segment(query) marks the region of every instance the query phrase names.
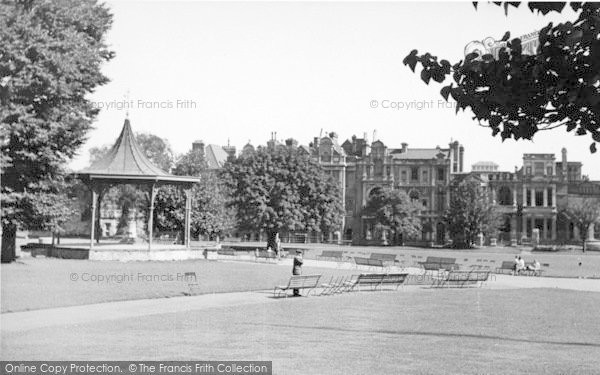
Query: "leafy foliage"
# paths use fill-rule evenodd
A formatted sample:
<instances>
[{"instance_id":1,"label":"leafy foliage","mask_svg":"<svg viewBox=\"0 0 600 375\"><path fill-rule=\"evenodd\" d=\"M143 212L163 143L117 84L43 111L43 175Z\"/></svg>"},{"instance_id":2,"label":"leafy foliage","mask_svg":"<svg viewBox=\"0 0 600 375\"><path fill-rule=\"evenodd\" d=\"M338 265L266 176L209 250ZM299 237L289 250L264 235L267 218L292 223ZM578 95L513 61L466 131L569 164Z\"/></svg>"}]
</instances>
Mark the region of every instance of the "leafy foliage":
<instances>
[{"instance_id":1,"label":"leafy foliage","mask_svg":"<svg viewBox=\"0 0 600 375\"><path fill-rule=\"evenodd\" d=\"M200 182L194 185L191 190L192 198L191 223L191 235L195 237L206 234L210 237L227 235L235 226L235 210L229 206L229 201L227 188L214 172L208 170L206 162L201 152L192 150L178 161L173 170L174 174L200 177ZM160 231L183 231L185 215L185 195L182 190L172 186L163 186L158 192L155 203L156 226Z\"/></svg>"},{"instance_id":2,"label":"leafy foliage","mask_svg":"<svg viewBox=\"0 0 600 375\"><path fill-rule=\"evenodd\" d=\"M59 218L66 214L70 206L63 194L62 184L63 166L77 151L82 144L94 118L98 112L85 97L100 85L105 84L108 80L100 71L100 65L115 56L107 48L103 38L111 25L112 17L107 8L93 0L83 2L72 0L53 2L31 0L27 1L6 1L0 3L0 130L7 139L7 144L1 146L3 174L2 185L3 225L19 225L23 227L43 227L54 226Z\"/></svg>"},{"instance_id":3,"label":"leafy foliage","mask_svg":"<svg viewBox=\"0 0 600 375\"><path fill-rule=\"evenodd\" d=\"M380 229L393 231L402 234L404 238L416 238L421 232L422 227L419 215L420 208L417 203L412 201L406 192L401 190L383 189L377 189L375 193L371 196L364 210L365 215L374 217L376 226Z\"/></svg>"},{"instance_id":4,"label":"leafy foliage","mask_svg":"<svg viewBox=\"0 0 600 375\"><path fill-rule=\"evenodd\" d=\"M587 198L579 200L570 200L565 208L560 213L576 225L581 233L582 239L585 242L587 235L588 228L592 225L600 222L600 199L596 198Z\"/></svg>"},{"instance_id":5,"label":"leafy foliage","mask_svg":"<svg viewBox=\"0 0 600 375\"><path fill-rule=\"evenodd\" d=\"M453 243L453 247L458 248L469 248L476 240L479 233L486 235L494 235L497 230L502 224L501 217L495 210L488 193L480 184L480 181L467 177L457 177L451 183L449 187L450 201L449 207L444 214L443 219Z\"/></svg>"},{"instance_id":6,"label":"leafy foliage","mask_svg":"<svg viewBox=\"0 0 600 375\"><path fill-rule=\"evenodd\" d=\"M510 33L506 33L501 40L507 42L506 48L501 49L497 58L491 55L479 56L473 52L463 60L453 64L428 53L421 55L414 49L403 61L413 72L418 64L422 65L421 78L427 85L431 80L442 84L449 75L454 81L439 91L446 101L451 97L457 102L456 110L470 108L479 124L490 128L493 136L500 135L502 139L532 139L538 131L562 127L568 132L574 131L578 135L590 135L592 142L589 149L593 154L596 150L596 142L600 142L600 3L573 3L568 4L579 15L575 21L554 25L550 23L539 32L539 49L536 55L522 54L521 39L510 39ZM566 3L529 2L531 12L537 11L545 15L551 12L562 12ZM494 3L503 6L506 13L510 7L519 7L519 2Z\"/></svg>"},{"instance_id":7,"label":"leafy foliage","mask_svg":"<svg viewBox=\"0 0 600 375\"><path fill-rule=\"evenodd\" d=\"M232 160L225 165L223 174L233 197L232 204L237 210L237 218L242 231L257 232L263 229L270 233L275 233L281 230L292 231L317 231L328 233L339 229L343 216L340 188L323 170L320 166L306 156L299 154L297 148L274 149L260 148L256 151Z\"/></svg>"},{"instance_id":8,"label":"leafy foliage","mask_svg":"<svg viewBox=\"0 0 600 375\"><path fill-rule=\"evenodd\" d=\"M166 172L170 171L174 161L174 155L168 140L159 137L153 134L147 133L136 133L136 141L151 162Z\"/></svg>"}]
</instances>

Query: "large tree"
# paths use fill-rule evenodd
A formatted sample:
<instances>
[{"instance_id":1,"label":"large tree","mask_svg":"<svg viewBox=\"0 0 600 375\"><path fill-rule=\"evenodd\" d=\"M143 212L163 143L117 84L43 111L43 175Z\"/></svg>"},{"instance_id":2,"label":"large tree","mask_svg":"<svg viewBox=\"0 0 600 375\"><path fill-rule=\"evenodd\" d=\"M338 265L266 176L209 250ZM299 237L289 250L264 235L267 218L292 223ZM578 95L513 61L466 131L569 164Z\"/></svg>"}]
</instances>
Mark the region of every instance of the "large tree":
<instances>
[{"instance_id":1,"label":"large tree","mask_svg":"<svg viewBox=\"0 0 600 375\"><path fill-rule=\"evenodd\" d=\"M420 218L418 217L421 207L417 203L412 201L406 192L401 190L387 189L377 189L370 197L364 211L365 215L373 217L377 230L391 231L397 235L402 235L402 239L412 238L416 238L421 232L422 227Z\"/></svg>"},{"instance_id":2,"label":"large tree","mask_svg":"<svg viewBox=\"0 0 600 375\"><path fill-rule=\"evenodd\" d=\"M449 208L444 212L443 220L446 225L454 248L469 248L475 243L479 233L490 236L495 234L502 223L501 216L497 213L487 190L483 187L478 179L467 176L457 177L451 182L449 188L450 199Z\"/></svg>"},{"instance_id":3,"label":"large tree","mask_svg":"<svg viewBox=\"0 0 600 375\"><path fill-rule=\"evenodd\" d=\"M591 136L590 152L596 152L596 143L600 141L600 3L574 2L568 4L578 14L576 20L555 25L551 23L539 30L539 48L535 54L524 54L520 38L510 39L510 32L506 33L500 40L506 44L497 55L472 53L463 60L453 64L429 53L421 54L414 49L403 61L414 71L418 63L422 66L421 79L427 84L432 80L442 84L450 76L453 82L441 88L441 95L448 101L450 96L457 103L456 110L470 108L474 118L481 126L489 127L493 136L500 135L502 139L532 139L538 131L562 128L568 132L575 131L576 135L587 135ZM544 14L563 11L567 3L529 2L529 9ZM519 2L494 3L503 4L506 13L510 6L519 7Z\"/></svg>"},{"instance_id":4,"label":"large tree","mask_svg":"<svg viewBox=\"0 0 600 375\"><path fill-rule=\"evenodd\" d=\"M106 6L95 1L44 1L30 0L26 1L2 1L0 7L0 130L8 141L1 146L2 156L2 222L4 243L14 248L14 236L17 226L25 228L44 226L65 213L66 205L62 203L63 193L61 188L64 164L72 158L83 143L94 118L99 112L85 96L109 80L100 71L101 64L111 59L115 55L105 45L105 36L111 25L112 17Z\"/></svg>"},{"instance_id":5,"label":"large tree","mask_svg":"<svg viewBox=\"0 0 600 375\"><path fill-rule=\"evenodd\" d=\"M319 165L308 157L299 153L297 148L289 147L273 149L260 147L257 151L241 156L230 161L225 165L224 174L233 198L231 203L236 207L239 227L242 231L253 232L266 231L269 237L269 242L273 241L275 234L281 231L315 231L325 234L339 231L343 217L343 210L340 187Z\"/></svg>"},{"instance_id":6,"label":"large tree","mask_svg":"<svg viewBox=\"0 0 600 375\"><path fill-rule=\"evenodd\" d=\"M192 189L191 234L194 238L204 234L210 238L227 235L234 229L236 216L233 208L229 206L229 197L227 188L215 172L208 169L203 153L197 150L191 150L180 158L173 169L174 174L200 177L199 183L194 184ZM180 232L184 231L185 196L181 189L170 186L165 186L160 189L157 195L155 204L156 226L159 231L175 231Z\"/></svg>"},{"instance_id":7,"label":"large tree","mask_svg":"<svg viewBox=\"0 0 600 375\"><path fill-rule=\"evenodd\" d=\"M586 248L586 241L588 238L588 231L590 227L600 222L600 198L585 198L583 199L570 200L567 205L562 211L561 213L579 229L582 242L583 251L585 252Z\"/></svg>"}]
</instances>

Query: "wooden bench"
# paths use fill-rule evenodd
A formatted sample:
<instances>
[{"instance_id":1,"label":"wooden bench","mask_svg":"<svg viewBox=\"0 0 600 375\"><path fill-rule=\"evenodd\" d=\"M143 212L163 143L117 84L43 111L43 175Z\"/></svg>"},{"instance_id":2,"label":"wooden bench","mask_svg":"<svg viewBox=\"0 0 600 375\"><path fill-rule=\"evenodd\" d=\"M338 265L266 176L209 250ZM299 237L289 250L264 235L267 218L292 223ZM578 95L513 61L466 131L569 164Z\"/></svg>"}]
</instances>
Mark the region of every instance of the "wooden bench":
<instances>
[{"instance_id":1,"label":"wooden bench","mask_svg":"<svg viewBox=\"0 0 600 375\"><path fill-rule=\"evenodd\" d=\"M441 277L433 281L432 287L438 287L449 286L453 285L459 287L463 287L469 285L475 285L475 286L479 283L481 288L482 284L487 281L489 277L490 271L477 270L467 271L461 271L453 270L445 274Z\"/></svg>"},{"instance_id":2,"label":"wooden bench","mask_svg":"<svg viewBox=\"0 0 600 375\"><path fill-rule=\"evenodd\" d=\"M323 250L321 254L321 255L318 256L318 259L333 259L337 261L342 261L343 259L343 251L342 251Z\"/></svg>"},{"instance_id":3,"label":"wooden bench","mask_svg":"<svg viewBox=\"0 0 600 375\"><path fill-rule=\"evenodd\" d=\"M501 265L501 266L496 268L496 273L504 274L506 271L510 271L507 273L511 273L514 272L515 268L515 262L513 261L503 261Z\"/></svg>"},{"instance_id":4,"label":"wooden bench","mask_svg":"<svg viewBox=\"0 0 600 375\"><path fill-rule=\"evenodd\" d=\"M184 281L188 283L189 293L184 293L184 295L188 295L189 296L193 295L193 288L195 287L199 287L199 285L196 274L195 272L185 272L184 275L183 281Z\"/></svg>"},{"instance_id":5,"label":"wooden bench","mask_svg":"<svg viewBox=\"0 0 600 375\"><path fill-rule=\"evenodd\" d=\"M321 284L322 289L320 295L325 295L344 292L345 287L345 282L352 280L352 276L348 277L342 276L335 278L332 276L329 282Z\"/></svg>"},{"instance_id":6,"label":"wooden bench","mask_svg":"<svg viewBox=\"0 0 600 375\"><path fill-rule=\"evenodd\" d=\"M518 271L521 273L527 276L536 276L540 277L542 275L543 271L541 268L541 264L539 269L528 269L528 267L533 266L533 262L531 262L525 264L525 269Z\"/></svg>"},{"instance_id":7,"label":"wooden bench","mask_svg":"<svg viewBox=\"0 0 600 375\"><path fill-rule=\"evenodd\" d=\"M267 260L276 260L277 258L277 254L274 252L263 251L259 251L259 252L255 254L255 258L258 259L263 258Z\"/></svg>"},{"instance_id":8,"label":"wooden bench","mask_svg":"<svg viewBox=\"0 0 600 375\"><path fill-rule=\"evenodd\" d=\"M372 274L361 274L354 277L349 281L345 283L348 291L355 290L360 290L360 285L366 285L371 286L371 289L374 290L384 285L396 285L396 289L406 281L408 274L406 273L394 273L390 274L380 273L376 273Z\"/></svg>"},{"instance_id":9,"label":"wooden bench","mask_svg":"<svg viewBox=\"0 0 600 375\"><path fill-rule=\"evenodd\" d=\"M378 259L373 259L361 257L354 257L355 264L358 266L365 266L383 268L384 264L382 260Z\"/></svg>"},{"instance_id":10,"label":"wooden bench","mask_svg":"<svg viewBox=\"0 0 600 375\"><path fill-rule=\"evenodd\" d=\"M384 262L389 262L393 264L396 262L396 256L395 254L377 253L371 253L370 258L368 259L380 260Z\"/></svg>"},{"instance_id":11,"label":"wooden bench","mask_svg":"<svg viewBox=\"0 0 600 375\"><path fill-rule=\"evenodd\" d=\"M456 258L432 257L427 257L424 262L417 262L427 271L434 271L445 270L447 271L458 270L459 266L456 262Z\"/></svg>"},{"instance_id":12,"label":"wooden bench","mask_svg":"<svg viewBox=\"0 0 600 375\"><path fill-rule=\"evenodd\" d=\"M507 270L511 275L515 270L515 261L503 261L500 267L496 268L496 273L504 274ZM521 269L517 274L520 275L522 274L528 276L541 276L543 272L542 268L536 270L526 269L534 264L530 262L525 264L525 269Z\"/></svg>"},{"instance_id":13,"label":"wooden bench","mask_svg":"<svg viewBox=\"0 0 600 375\"><path fill-rule=\"evenodd\" d=\"M288 294L287 293L288 290L299 289L308 289L306 296L308 296L312 290L316 288L321 277L319 273L318 275L296 275L291 277L286 285L282 285L274 287L274 296L280 296L283 294L287 298Z\"/></svg>"},{"instance_id":14,"label":"wooden bench","mask_svg":"<svg viewBox=\"0 0 600 375\"><path fill-rule=\"evenodd\" d=\"M236 251L234 249L230 248L224 248L217 250L217 254L221 255L225 255L234 256L236 255Z\"/></svg>"}]
</instances>

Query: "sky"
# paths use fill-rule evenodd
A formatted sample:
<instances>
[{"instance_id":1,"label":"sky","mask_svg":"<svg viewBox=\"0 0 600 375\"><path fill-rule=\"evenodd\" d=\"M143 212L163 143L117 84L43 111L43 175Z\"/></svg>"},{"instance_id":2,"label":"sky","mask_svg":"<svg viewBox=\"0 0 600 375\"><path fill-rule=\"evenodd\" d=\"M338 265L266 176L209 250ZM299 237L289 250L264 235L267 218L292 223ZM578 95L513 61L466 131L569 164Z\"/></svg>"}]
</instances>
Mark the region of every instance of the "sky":
<instances>
[{"instance_id":1,"label":"sky","mask_svg":"<svg viewBox=\"0 0 600 375\"><path fill-rule=\"evenodd\" d=\"M589 153L590 136L578 137L561 129L537 133L533 141L502 141L472 120L469 112L456 114L453 107L445 103L439 93L440 83L425 84L401 62L413 48L455 62L463 58L465 44L491 36L499 40L508 30L514 38L540 29L550 22L563 22L576 17L570 9L558 14L543 16L534 14L524 5L505 16L502 8L483 2L476 11L470 2L276 2L239 2L108 1L115 20L106 41L117 56L101 68L111 81L87 97L101 109L87 141L71 164L75 171L89 164L89 148L113 143L120 131L127 113L135 132L149 132L167 139L175 153L186 153L196 139L208 144L233 145L240 149L247 143L264 144L275 131L278 139L294 138L304 145L320 134L336 132L342 142L354 135L382 140L388 147L399 148L403 141L411 147L445 147L454 139L465 146L465 168L478 161L496 161L502 170L511 171L522 164L522 153L554 153L559 159L562 147L567 147L569 160L583 161L583 173L600 181L600 154Z\"/></svg>"}]
</instances>

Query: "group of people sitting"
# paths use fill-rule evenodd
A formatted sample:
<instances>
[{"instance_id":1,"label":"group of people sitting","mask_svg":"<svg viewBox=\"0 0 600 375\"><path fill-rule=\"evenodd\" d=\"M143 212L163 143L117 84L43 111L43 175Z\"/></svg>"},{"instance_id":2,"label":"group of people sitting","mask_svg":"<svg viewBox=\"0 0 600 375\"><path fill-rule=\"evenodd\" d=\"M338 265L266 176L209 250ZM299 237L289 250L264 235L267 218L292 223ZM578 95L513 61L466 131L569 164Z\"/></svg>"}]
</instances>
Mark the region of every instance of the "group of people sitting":
<instances>
[{"instance_id":1,"label":"group of people sitting","mask_svg":"<svg viewBox=\"0 0 600 375\"><path fill-rule=\"evenodd\" d=\"M524 259L520 256L515 256L514 263L514 275L517 275L524 271L533 271L535 272L540 270L540 263L536 260L535 259L530 263L526 265Z\"/></svg>"}]
</instances>

